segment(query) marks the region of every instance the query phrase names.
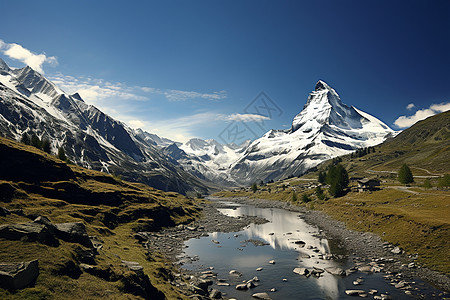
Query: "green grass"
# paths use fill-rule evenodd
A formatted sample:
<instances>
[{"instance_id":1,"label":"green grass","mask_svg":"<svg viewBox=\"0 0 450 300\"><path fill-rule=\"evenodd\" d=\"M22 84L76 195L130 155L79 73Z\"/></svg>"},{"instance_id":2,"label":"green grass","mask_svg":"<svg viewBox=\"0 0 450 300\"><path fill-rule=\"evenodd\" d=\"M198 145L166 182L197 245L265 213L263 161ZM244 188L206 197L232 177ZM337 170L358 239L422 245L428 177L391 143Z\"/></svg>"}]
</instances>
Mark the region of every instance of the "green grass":
<instances>
[{"instance_id":1,"label":"green grass","mask_svg":"<svg viewBox=\"0 0 450 300\"><path fill-rule=\"evenodd\" d=\"M0 206L10 209L22 209L25 215L42 215L48 217L53 223L74 222L83 222L86 226L89 235L95 235L105 242L96 259L98 267L102 269L110 269L118 275L128 272L120 265L122 260L135 261L139 262L155 287L164 293L168 299L187 299L184 295L167 281L166 275L171 265L161 253L148 254L132 235L137 230L143 229L157 230L161 227L189 222L200 216L198 201L189 199L177 193L160 191L142 184L127 182L113 176L72 165L67 165L54 157L32 147L23 145L0 137L0 147L7 152L11 161L20 156L26 164L28 175L24 181L8 179L9 174L0 171L0 188L14 189L12 196L0 200ZM57 248L33 242L15 241L0 239L0 262L28 261L35 259L39 260L40 274L35 285L16 292L11 292L0 289L1 299L138 299L139 297L124 293L121 281L107 281L86 273L75 279L65 275L55 274L62 264L72 261L77 264L74 248L81 245L62 241ZM29 218L13 214L0 217L0 225L6 224L31 222ZM60 173L59 180L40 181L40 175L43 171L47 177L51 177L53 171ZM35 165L46 165L47 169L35 169Z\"/></svg>"}]
</instances>

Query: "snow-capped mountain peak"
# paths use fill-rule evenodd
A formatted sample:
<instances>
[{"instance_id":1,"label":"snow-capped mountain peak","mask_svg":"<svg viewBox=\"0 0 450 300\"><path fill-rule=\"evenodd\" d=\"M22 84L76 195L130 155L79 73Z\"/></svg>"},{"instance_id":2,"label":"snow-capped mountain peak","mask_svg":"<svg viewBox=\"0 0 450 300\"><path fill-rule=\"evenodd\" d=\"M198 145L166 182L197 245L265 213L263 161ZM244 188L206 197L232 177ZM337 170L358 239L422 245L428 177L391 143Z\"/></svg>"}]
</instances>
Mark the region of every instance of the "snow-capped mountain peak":
<instances>
[{"instance_id":1,"label":"snow-capped mountain peak","mask_svg":"<svg viewBox=\"0 0 450 300\"><path fill-rule=\"evenodd\" d=\"M396 134L388 126L374 117L342 102L339 95L333 88L320 79L315 86L315 90L310 93L302 111L294 117L291 130L271 130L262 137L252 142L245 151L242 158L237 161L232 168L231 173L233 177L238 178L243 182L248 183L263 180L278 179L292 175L300 175L308 169L327 159L349 153L358 148L373 146L383 142L387 137Z\"/></svg>"}]
</instances>

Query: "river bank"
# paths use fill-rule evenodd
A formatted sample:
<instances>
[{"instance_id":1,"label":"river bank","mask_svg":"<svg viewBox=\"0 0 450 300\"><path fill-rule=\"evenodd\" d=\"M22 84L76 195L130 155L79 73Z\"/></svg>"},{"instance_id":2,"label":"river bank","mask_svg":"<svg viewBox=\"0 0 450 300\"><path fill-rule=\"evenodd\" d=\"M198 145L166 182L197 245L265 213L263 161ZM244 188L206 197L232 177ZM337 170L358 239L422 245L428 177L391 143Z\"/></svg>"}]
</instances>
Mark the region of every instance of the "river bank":
<instances>
[{"instance_id":1,"label":"river bank","mask_svg":"<svg viewBox=\"0 0 450 300\"><path fill-rule=\"evenodd\" d=\"M293 206L288 203L279 201L256 199L250 199L243 197L234 197L229 199L225 198L210 198L211 201L204 204L203 218L188 225L181 225L175 228L167 229L157 233L147 234L148 241L143 245L150 251L157 251L165 254L171 261L175 261L179 266L197 259L196 257L180 257L183 251L184 241L193 238L199 238L205 236L212 232L236 232L254 222L260 224L266 222L263 218L249 217L230 218L216 210L224 205L217 200L228 200L238 203L264 208L279 208L297 212L307 223L317 226L322 230L322 234L338 248L351 255L356 265L369 264L375 265L387 274L386 280L390 280L392 285L397 285L401 288L405 288L404 284L399 283L406 282L418 297L425 294L426 287L422 284L416 284L411 278L420 278L431 283L441 290L449 291L450 281L448 277L437 272L415 265L412 258L402 253L401 249L397 249L392 245L383 242L380 237L373 234L358 232L347 229L343 223L335 220L318 211L308 210L303 207ZM186 295L191 296L198 293L202 282L207 276L198 272L197 274L181 269L181 274L175 274L170 279L172 284L182 289ZM437 300L445 294L435 294ZM408 295L408 289L404 289Z\"/></svg>"}]
</instances>

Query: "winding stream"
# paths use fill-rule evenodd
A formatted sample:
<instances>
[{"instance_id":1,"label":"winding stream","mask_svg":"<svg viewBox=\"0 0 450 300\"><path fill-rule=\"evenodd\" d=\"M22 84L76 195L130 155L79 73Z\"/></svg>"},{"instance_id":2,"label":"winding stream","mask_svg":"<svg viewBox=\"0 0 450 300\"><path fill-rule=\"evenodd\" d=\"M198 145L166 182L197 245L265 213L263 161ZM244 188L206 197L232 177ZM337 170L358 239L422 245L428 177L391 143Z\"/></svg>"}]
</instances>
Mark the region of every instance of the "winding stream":
<instances>
[{"instance_id":1,"label":"winding stream","mask_svg":"<svg viewBox=\"0 0 450 300\"><path fill-rule=\"evenodd\" d=\"M331 258L330 246L331 242L324 238L318 229L306 223L297 212L271 208L258 208L253 206L237 204L230 202L222 202L226 208L218 209L221 213L233 217L237 217L245 215L263 217L270 222L263 224L252 224L240 232L228 233L215 232L206 237L185 241L186 248L184 255L198 258L182 267L186 269L200 271L211 270L218 275L213 286L230 298L243 299L253 299L252 294L260 292L268 292L272 299L355 299L355 297L346 295L345 290L352 289L361 289L367 292L371 289L378 289L378 294L387 293L394 299L412 299L400 290L396 289L385 281L382 273L371 274L356 272L346 277L342 277L323 272L319 278L301 276L293 272L294 268L299 267L311 269L315 268L322 269L333 267L348 269L355 265L349 257L335 255ZM236 285L253 278L255 276L259 277L258 287L243 291L236 290ZM229 274L230 270L236 270L243 275L239 277ZM356 286L352 283L359 278L363 278L363 282ZM305 245L299 245L297 241L304 241ZM369 293L369 300L374 298ZM274 259L274 263L268 262Z\"/></svg>"}]
</instances>

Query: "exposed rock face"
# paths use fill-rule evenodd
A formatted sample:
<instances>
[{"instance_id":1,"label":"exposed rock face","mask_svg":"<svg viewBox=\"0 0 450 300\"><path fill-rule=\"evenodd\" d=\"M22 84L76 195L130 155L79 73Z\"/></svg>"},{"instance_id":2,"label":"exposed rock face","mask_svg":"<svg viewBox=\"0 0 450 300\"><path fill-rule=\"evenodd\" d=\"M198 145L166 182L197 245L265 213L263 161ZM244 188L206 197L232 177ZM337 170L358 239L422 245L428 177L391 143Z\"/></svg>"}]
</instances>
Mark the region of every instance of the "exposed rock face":
<instances>
[{"instance_id":1,"label":"exposed rock face","mask_svg":"<svg viewBox=\"0 0 450 300\"><path fill-rule=\"evenodd\" d=\"M121 278L121 279L124 284L124 291L143 297L146 299L165 299L164 294L158 290L152 285L148 276L143 272L143 268L138 262L126 261L122 261L122 265L131 272L125 272Z\"/></svg>"},{"instance_id":2,"label":"exposed rock face","mask_svg":"<svg viewBox=\"0 0 450 300\"><path fill-rule=\"evenodd\" d=\"M0 287L6 289L11 290L15 290L24 288L34 283L39 274L39 267L38 260L32 260L34 261L15 263L0 263Z\"/></svg>"}]
</instances>

